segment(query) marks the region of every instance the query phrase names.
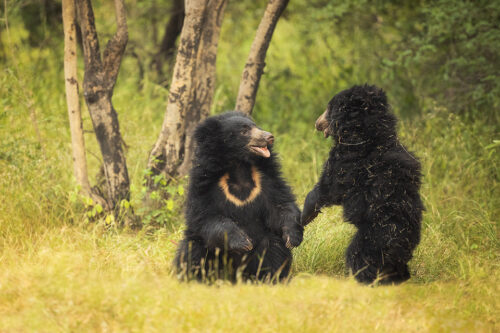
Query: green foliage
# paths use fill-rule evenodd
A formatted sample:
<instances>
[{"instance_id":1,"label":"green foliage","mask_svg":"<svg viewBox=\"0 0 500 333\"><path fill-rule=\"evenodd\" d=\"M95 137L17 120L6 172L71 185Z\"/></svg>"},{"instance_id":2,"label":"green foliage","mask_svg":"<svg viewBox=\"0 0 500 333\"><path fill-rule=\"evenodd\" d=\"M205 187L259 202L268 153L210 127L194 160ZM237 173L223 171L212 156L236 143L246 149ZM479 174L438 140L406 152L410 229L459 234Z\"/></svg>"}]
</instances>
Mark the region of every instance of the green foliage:
<instances>
[{"instance_id":1,"label":"green foliage","mask_svg":"<svg viewBox=\"0 0 500 333\"><path fill-rule=\"evenodd\" d=\"M497 23L500 19L500 3L493 1L453 1L449 0L431 1L367 1L363 0L337 1L314 0L291 2L289 10L291 18L300 23L293 27L301 32L301 38L307 38L305 46L312 50L302 49L298 54L303 54L307 60L316 58L318 44L324 43L330 52L323 65L324 68L331 68L329 64L332 60L339 71L326 72L330 74L330 81L337 81L335 91L363 81L376 82L388 91L398 112L403 115L414 115L431 108L435 101L453 112L498 121L500 94L500 64L497 50L500 46L500 30Z\"/></svg>"},{"instance_id":2,"label":"green foliage","mask_svg":"<svg viewBox=\"0 0 500 333\"><path fill-rule=\"evenodd\" d=\"M184 198L184 182L172 179L168 180L164 174L154 175L151 170L147 169L143 171L141 193L143 206L137 211L141 216L141 220L146 228L168 227L169 231L179 227L179 217L182 213ZM153 185L151 190L148 184L148 179L151 179Z\"/></svg>"},{"instance_id":3,"label":"green foliage","mask_svg":"<svg viewBox=\"0 0 500 333\"><path fill-rule=\"evenodd\" d=\"M417 93L433 98L455 112L467 112L478 117L497 116L500 105L500 62L497 51L500 47L500 30L497 25L500 20L500 3L496 1L461 1L441 0L431 2L419 9L422 19L422 24L408 42L400 45L401 52L397 60L398 65L408 68L412 82L417 88Z\"/></svg>"},{"instance_id":4,"label":"green foliage","mask_svg":"<svg viewBox=\"0 0 500 333\"><path fill-rule=\"evenodd\" d=\"M161 128L168 89L157 83L146 62L154 47L147 19L153 2L128 2L131 44L145 65L142 80L137 59L126 54L113 97L127 151L127 160L131 182L131 200L122 202L119 209L137 213L147 227L133 235L118 231L110 217L104 215L98 205L79 197L73 181L70 139L64 93L62 36L49 29L41 30L49 44L31 47L30 33L21 16L21 2L8 2L9 32L1 20L0 95L0 331L97 331L202 330L211 325L215 330L240 331L251 329L267 331L364 331L377 327L384 331L498 331L498 274L500 203L500 134L498 122L498 81L488 79L488 75L498 76L498 60L490 55L497 42L493 24L498 5L494 2L354 1L292 0L274 35L253 113L260 126L273 132L284 174L301 204L318 177L331 144L314 130L314 122L333 94L356 83L370 82L385 87L396 112L401 118L399 132L402 142L421 159L424 172L422 194L426 209L423 222L422 241L411 262L412 280L399 287L364 288L345 276L344 253L354 228L343 222L341 207L330 207L306 228L304 243L294 251L293 279L289 285L271 287L240 284L215 288L177 283L170 267L174 252L182 234L186 179L175 182L161 176L153 177L158 189L148 195L143 182L148 154ZM214 114L233 108L243 66L266 1L230 2L223 26L217 63L217 87L212 109ZM82 100L83 118L91 184L99 170L100 153ZM113 2L96 1L96 21L102 43L114 32ZM469 80L480 79L452 99L449 94L462 74ZM156 1L158 21L167 11L166 1ZM161 34L164 22L156 22L156 33Z\"/></svg>"}]
</instances>

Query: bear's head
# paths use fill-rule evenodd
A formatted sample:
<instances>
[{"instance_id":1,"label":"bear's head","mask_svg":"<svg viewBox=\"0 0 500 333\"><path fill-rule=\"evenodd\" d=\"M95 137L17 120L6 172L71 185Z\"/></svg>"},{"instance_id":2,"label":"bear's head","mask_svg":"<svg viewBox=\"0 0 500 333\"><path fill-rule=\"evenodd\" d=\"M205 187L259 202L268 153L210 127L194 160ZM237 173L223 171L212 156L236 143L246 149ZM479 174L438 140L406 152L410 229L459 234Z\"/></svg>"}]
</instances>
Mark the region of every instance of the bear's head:
<instances>
[{"instance_id":1,"label":"bear's head","mask_svg":"<svg viewBox=\"0 0 500 333\"><path fill-rule=\"evenodd\" d=\"M198 125L194 133L194 137L197 147L197 154L201 154L215 158L221 158L226 161L236 161L241 160L249 162L256 159L269 158L271 155L271 150L274 140L274 138L272 134L259 128L251 118L240 112L233 111L210 117Z\"/></svg>"},{"instance_id":2,"label":"bear's head","mask_svg":"<svg viewBox=\"0 0 500 333\"><path fill-rule=\"evenodd\" d=\"M365 85L361 86L355 86L339 93L331 99L325 111L317 120L315 126L317 130L323 132L325 137L332 136L337 144L353 145L362 145L366 143L381 143L381 141L391 140L396 137L396 118L390 113L385 92L375 86Z\"/></svg>"}]
</instances>

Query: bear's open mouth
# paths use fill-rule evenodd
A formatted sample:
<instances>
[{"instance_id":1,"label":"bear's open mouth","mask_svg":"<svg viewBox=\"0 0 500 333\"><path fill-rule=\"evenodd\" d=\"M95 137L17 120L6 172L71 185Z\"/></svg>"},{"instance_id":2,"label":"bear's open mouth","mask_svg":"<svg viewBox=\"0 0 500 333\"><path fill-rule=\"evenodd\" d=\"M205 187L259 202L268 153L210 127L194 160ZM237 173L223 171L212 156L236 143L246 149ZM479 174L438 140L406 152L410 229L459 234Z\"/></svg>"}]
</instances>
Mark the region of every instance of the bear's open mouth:
<instances>
[{"instance_id":1,"label":"bear's open mouth","mask_svg":"<svg viewBox=\"0 0 500 333\"><path fill-rule=\"evenodd\" d=\"M250 146L250 147L256 154L266 158L269 158L270 156L270 152L267 147L267 145L262 147L256 146Z\"/></svg>"}]
</instances>

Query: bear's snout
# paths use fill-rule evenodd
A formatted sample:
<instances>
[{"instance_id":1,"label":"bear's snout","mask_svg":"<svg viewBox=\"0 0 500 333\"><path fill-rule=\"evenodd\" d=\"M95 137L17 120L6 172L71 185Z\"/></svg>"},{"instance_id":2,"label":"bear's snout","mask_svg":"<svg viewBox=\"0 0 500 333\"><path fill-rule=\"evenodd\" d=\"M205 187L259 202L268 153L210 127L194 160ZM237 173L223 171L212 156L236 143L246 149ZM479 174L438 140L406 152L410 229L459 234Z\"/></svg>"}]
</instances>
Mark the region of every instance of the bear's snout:
<instances>
[{"instance_id":1,"label":"bear's snout","mask_svg":"<svg viewBox=\"0 0 500 333\"><path fill-rule=\"evenodd\" d=\"M324 110L326 111L316 120L315 125L316 130L324 133L325 138L327 138L329 136L328 129L328 125L327 114L328 110Z\"/></svg>"},{"instance_id":2,"label":"bear's snout","mask_svg":"<svg viewBox=\"0 0 500 333\"><path fill-rule=\"evenodd\" d=\"M260 129L254 126L251 133L251 138L248 147L256 154L265 158L270 158L270 152L267 146L271 146L274 142L274 136L269 132Z\"/></svg>"},{"instance_id":3,"label":"bear's snout","mask_svg":"<svg viewBox=\"0 0 500 333\"><path fill-rule=\"evenodd\" d=\"M274 142L274 137L272 133L262 130L256 127L254 127L250 135L251 136L251 140L250 144L253 145L258 145L262 146L267 145L272 145Z\"/></svg>"},{"instance_id":4,"label":"bear's snout","mask_svg":"<svg viewBox=\"0 0 500 333\"><path fill-rule=\"evenodd\" d=\"M264 131L263 133L263 137L266 142L270 145L272 145L274 142L274 137L271 133Z\"/></svg>"}]
</instances>

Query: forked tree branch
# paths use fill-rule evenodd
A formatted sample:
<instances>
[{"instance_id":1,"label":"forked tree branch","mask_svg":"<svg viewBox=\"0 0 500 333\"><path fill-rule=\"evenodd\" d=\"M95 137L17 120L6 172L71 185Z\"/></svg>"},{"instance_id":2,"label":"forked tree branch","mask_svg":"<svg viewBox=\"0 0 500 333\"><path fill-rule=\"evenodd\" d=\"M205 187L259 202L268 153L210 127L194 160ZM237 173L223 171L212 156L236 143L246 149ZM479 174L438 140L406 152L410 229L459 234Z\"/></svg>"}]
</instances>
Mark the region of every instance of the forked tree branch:
<instances>
[{"instance_id":1,"label":"forked tree branch","mask_svg":"<svg viewBox=\"0 0 500 333\"><path fill-rule=\"evenodd\" d=\"M99 43L95 26L95 18L90 0L75 0L77 4L77 9L78 19L80 23L84 56L85 68L90 72L97 74L101 70L102 66Z\"/></svg>"},{"instance_id":2,"label":"forked tree branch","mask_svg":"<svg viewBox=\"0 0 500 333\"><path fill-rule=\"evenodd\" d=\"M102 63L91 0L76 0L78 11L78 17L81 28L85 62L84 91L85 98L103 158L103 169L106 180L104 183L106 188L100 189L100 193L106 193L106 209L112 210L118 207L121 200L128 200L130 196L129 189L129 180L125 154L123 150L123 140L121 136L117 114L112 104L111 98L128 37L125 11L123 0L115 0L115 5L117 29L116 33L109 42L103 55L104 63Z\"/></svg>"},{"instance_id":3,"label":"forked tree branch","mask_svg":"<svg viewBox=\"0 0 500 333\"><path fill-rule=\"evenodd\" d=\"M108 43L103 55L104 65L104 70L108 79L110 84L114 86L118 75L121 62L128 40L128 31L126 19L126 13L123 0L115 0L115 12L117 28L116 32L112 39Z\"/></svg>"}]
</instances>

